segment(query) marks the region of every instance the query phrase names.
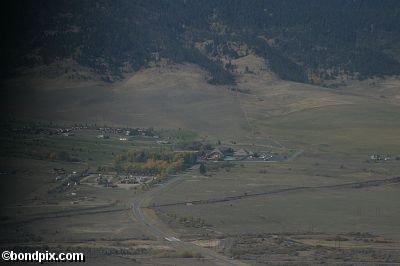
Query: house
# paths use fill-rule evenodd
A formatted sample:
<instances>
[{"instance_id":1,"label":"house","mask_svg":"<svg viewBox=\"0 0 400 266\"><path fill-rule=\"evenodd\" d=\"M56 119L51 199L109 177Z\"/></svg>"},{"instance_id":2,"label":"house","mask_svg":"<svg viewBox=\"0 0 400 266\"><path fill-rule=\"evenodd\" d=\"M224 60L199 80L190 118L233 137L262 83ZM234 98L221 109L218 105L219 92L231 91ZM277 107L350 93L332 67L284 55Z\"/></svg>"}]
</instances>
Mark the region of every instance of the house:
<instances>
[{"instance_id":1,"label":"house","mask_svg":"<svg viewBox=\"0 0 400 266\"><path fill-rule=\"evenodd\" d=\"M240 159L244 159L249 157L254 156L254 153L246 149L242 149L244 148L240 149L239 150L234 152L233 155L235 157Z\"/></svg>"},{"instance_id":2,"label":"house","mask_svg":"<svg viewBox=\"0 0 400 266\"><path fill-rule=\"evenodd\" d=\"M206 159L209 160L223 160L225 156L225 154L219 149L217 148L211 151L211 152L207 154Z\"/></svg>"},{"instance_id":3,"label":"house","mask_svg":"<svg viewBox=\"0 0 400 266\"><path fill-rule=\"evenodd\" d=\"M370 158L371 160L382 161L384 160L385 161L393 159L388 155L385 156L385 155L374 154L370 156Z\"/></svg>"},{"instance_id":4,"label":"house","mask_svg":"<svg viewBox=\"0 0 400 266\"><path fill-rule=\"evenodd\" d=\"M163 144L161 145L170 144L170 142L166 140L159 140L155 142L158 144Z\"/></svg>"},{"instance_id":5,"label":"house","mask_svg":"<svg viewBox=\"0 0 400 266\"><path fill-rule=\"evenodd\" d=\"M222 152L224 155L225 156L233 156L233 154L234 150L232 148L224 146L220 146L219 148L218 146L218 150Z\"/></svg>"},{"instance_id":6,"label":"house","mask_svg":"<svg viewBox=\"0 0 400 266\"><path fill-rule=\"evenodd\" d=\"M260 152L256 154L259 156L256 156L260 159L265 160L263 161L268 161L272 159L273 157L270 152Z\"/></svg>"}]
</instances>

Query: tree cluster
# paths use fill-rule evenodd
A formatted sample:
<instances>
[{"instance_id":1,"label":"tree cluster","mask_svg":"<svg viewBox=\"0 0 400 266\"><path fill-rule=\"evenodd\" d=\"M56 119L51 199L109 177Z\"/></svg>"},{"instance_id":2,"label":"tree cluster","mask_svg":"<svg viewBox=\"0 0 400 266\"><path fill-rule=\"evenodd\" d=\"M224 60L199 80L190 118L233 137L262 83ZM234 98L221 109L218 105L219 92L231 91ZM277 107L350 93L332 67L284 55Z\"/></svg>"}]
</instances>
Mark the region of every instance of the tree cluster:
<instances>
[{"instance_id":1,"label":"tree cluster","mask_svg":"<svg viewBox=\"0 0 400 266\"><path fill-rule=\"evenodd\" d=\"M124 154L118 155L115 160L115 168L120 172L124 172L133 174L142 175L161 176L161 177L169 175L185 169L195 163L197 158L196 154L192 153L176 153L169 151L145 151L131 151Z\"/></svg>"}]
</instances>

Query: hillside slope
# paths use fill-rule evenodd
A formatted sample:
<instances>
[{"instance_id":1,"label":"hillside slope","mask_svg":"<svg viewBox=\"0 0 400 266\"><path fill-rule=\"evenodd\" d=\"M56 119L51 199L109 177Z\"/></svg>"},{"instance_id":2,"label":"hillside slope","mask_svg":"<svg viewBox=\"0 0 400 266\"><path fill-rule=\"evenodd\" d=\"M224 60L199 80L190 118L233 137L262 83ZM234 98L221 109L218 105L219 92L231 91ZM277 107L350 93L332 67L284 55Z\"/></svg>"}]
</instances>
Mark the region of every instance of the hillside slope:
<instances>
[{"instance_id":1,"label":"hillside slope","mask_svg":"<svg viewBox=\"0 0 400 266\"><path fill-rule=\"evenodd\" d=\"M231 61L254 52L266 60L266 66L282 79L330 86L332 80L363 79L375 76L400 75L400 12L400 2L391 0L382 2L354 0L342 0L323 3L317 0L282 1L278 0L252 1L231 0L213 1L204 0L198 1L188 0L170 1L162 0L146 1L110 0L100 1L37 1L29 0L6 6L2 24L5 36L1 51L2 67L1 71L3 78L18 73L29 67L48 64L67 59L89 68L105 81L110 82L123 78L124 74L135 72L151 63L166 58L176 63L186 62L199 65L209 73L207 80L212 84L234 84L236 67ZM59 71L71 74L69 67L63 67Z\"/></svg>"}]
</instances>

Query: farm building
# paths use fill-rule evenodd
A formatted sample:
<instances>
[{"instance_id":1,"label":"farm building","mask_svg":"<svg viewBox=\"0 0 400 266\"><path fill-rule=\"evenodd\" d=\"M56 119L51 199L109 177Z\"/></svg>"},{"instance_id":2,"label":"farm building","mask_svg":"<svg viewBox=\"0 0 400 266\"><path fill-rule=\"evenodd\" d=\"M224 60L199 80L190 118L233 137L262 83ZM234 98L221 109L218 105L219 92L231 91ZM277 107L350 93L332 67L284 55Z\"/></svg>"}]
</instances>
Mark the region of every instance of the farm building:
<instances>
[{"instance_id":1,"label":"farm building","mask_svg":"<svg viewBox=\"0 0 400 266\"><path fill-rule=\"evenodd\" d=\"M209 153L207 155L206 159L209 160L223 160L225 156L225 154L219 149L217 148L213 150Z\"/></svg>"},{"instance_id":2,"label":"farm building","mask_svg":"<svg viewBox=\"0 0 400 266\"><path fill-rule=\"evenodd\" d=\"M254 153L253 152L246 149L242 149L244 148L240 149L239 150L234 152L233 155L235 157L239 159L243 159L247 158L251 156L254 156Z\"/></svg>"}]
</instances>

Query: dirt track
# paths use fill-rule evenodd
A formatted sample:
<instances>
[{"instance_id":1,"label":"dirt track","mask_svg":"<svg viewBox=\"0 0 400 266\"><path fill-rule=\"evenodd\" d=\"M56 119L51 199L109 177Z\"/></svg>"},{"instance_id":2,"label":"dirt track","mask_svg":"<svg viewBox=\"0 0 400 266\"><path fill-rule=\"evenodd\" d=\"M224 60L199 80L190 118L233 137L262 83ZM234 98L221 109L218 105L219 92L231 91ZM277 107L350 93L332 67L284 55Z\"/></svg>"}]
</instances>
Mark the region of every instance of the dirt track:
<instances>
[{"instance_id":1,"label":"dirt track","mask_svg":"<svg viewBox=\"0 0 400 266\"><path fill-rule=\"evenodd\" d=\"M266 192L252 193L248 193L240 195L220 198L209 199L189 201L172 203L152 205L148 208L159 207L165 207L170 206L185 205L189 204L196 205L212 204L237 200L254 197L270 195L283 193L300 191L309 190L334 189L341 188L351 188L355 189L368 187L375 186L379 186L394 183L400 183L400 177L396 177L392 178L375 180L371 180L360 182L356 182L340 184L333 185L319 186L311 187L307 186L286 188Z\"/></svg>"}]
</instances>

